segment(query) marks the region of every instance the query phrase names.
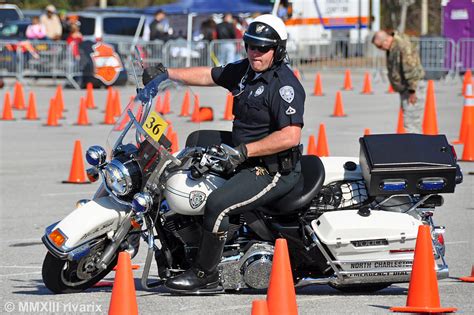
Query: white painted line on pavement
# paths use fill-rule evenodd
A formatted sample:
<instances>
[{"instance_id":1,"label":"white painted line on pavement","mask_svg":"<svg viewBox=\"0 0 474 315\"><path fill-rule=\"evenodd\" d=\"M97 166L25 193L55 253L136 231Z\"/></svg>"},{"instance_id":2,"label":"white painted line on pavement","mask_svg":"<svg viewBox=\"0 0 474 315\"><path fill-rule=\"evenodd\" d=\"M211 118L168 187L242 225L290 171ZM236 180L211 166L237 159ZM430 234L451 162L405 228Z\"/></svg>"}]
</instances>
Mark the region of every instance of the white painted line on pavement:
<instances>
[{"instance_id":1,"label":"white painted line on pavement","mask_svg":"<svg viewBox=\"0 0 474 315\"><path fill-rule=\"evenodd\" d=\"M40 274L43 272L39 271L37 272L22 273L10 274L0 274L0 277L3 277L18 276L31 275L36 274Z\"/></svg>"},{"instance_id":2,"label":"white painted line on pavement","mask_svg":"<svg viewBox=\"0 0 474 315\"><path fill-rule=\"evenodd\" d=\"M0 268L9 268L26 269L39 269L43 267L41 266L23 266L13 265L11 266L0 266Z\"/></svg>"}]
</instances>

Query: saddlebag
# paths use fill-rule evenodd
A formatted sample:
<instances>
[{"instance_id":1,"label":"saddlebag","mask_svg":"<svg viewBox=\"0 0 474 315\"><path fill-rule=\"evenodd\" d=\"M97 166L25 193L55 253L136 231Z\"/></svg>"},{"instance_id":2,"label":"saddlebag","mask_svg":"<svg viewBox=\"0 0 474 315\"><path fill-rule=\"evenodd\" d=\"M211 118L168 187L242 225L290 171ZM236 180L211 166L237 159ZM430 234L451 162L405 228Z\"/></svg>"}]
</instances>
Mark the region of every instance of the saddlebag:
<instances>
[{"instance_id":1,"label":"saddlebag","mask_svg":"<svg viewBox=\"0 0 474 315\"><path fill-rule=\"evenodd\" d=\"M422 194L453 193L456 183L456 162L452 148L444 135L431 136L416 134L381 134L379 135L371 135L360 138L360 164L363 176L370 196L401 194Z\"/></svg>"}]
</instances>

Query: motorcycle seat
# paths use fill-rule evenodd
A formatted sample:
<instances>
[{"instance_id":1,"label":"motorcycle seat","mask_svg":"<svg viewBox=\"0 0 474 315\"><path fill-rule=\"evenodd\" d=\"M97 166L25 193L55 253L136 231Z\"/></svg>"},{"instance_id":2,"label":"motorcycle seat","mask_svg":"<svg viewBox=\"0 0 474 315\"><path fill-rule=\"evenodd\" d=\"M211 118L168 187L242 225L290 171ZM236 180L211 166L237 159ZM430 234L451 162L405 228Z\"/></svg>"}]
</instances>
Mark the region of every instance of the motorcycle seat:
<instances>
[{"instance_id":1,"label":"motorcycle seat","mask_svg":"<svg viewBox=\"0 0 474 315\"><path fill-rule=\"evenodd\" d=\"M292 190L282 197L265 205L264 212L273 215L286 215L307 206L311 201L319 192L324 183L325 175L324 166L319 157L311 155L304 155L301 159L302 172L299 180Z\"/></svg>"}]
</instances>

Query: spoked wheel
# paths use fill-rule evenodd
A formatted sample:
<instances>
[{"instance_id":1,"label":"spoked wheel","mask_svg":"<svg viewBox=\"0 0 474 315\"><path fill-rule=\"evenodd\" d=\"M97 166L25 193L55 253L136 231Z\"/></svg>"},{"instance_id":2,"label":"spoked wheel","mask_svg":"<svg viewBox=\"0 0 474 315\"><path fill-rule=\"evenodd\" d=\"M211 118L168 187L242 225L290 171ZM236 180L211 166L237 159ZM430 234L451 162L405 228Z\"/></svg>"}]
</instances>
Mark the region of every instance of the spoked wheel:
<instances>
[{"instance_id":1,"label":"spoked wheel","mask_svg":"<svg viewBox=\"0 0 474 315\"><path fill-rule=\"evenodd\" d=\"M104 248L104 242L100 242L92 248L90 254L77 261L62 260L54 256L48 252L45 257L43 264L42 271L43 282L48 289L55 293L75 293L83 291L88 288L92 287L96 283L107 275L117 263L117 257L116 253L110 265L105 269L101 271L95 267L95 262L101 255Z\"/></svg>"}]
</instances>

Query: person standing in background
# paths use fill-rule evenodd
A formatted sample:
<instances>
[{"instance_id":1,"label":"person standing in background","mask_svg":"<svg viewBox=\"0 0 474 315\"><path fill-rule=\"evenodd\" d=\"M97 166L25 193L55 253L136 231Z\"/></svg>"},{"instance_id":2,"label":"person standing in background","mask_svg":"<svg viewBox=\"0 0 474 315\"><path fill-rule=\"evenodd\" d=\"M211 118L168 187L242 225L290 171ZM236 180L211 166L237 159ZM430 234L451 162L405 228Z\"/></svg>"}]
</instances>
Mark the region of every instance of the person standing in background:
<instances>
[{"instance_id":1,"label":"person standing in background","mask_svg":"<svg viewBox=\"0 0 474 315\"><path fill-rule=\"evenodd\" d=\"M40 23L39 17L37 16L36 16L32 18L32 24L28 25L28 26L26 30L26 37L29 39L44 39L46 35L46 30L44 25Z\"/></svg>"},{"instance_id":2,"label":"person standing in background","mask_svg":"<svg viewBox=\"0 0 474 315\"><path fill-rule=\"evenodd\" d=\"M408 36L404 34L396 33L389 34L384 31L377 31L372 38L372 43L379 49L386 51L386 60L389 80L394 90L400 94L401 106L403 112L404 126L407 133L422 133L422 118L424 106L425 84L423 80L425 73L420 60L417 50L413 46Z\"/></svg>"},{"instance_id":3,"label":"person standing in background","mask_svg":"<svg viewBox=\"0 0 474 315\"><path fill-rule=\"evenodd\" d=\"M62 29L61 22L59 18L56 13L56 8L52 5L48 5L45 10L46 12L45 14L41 15L40 19L41 25L42 23L45 27L46 31L46 36L48 39L55 40L60 40L62 35Z\"/></svg>"},{"instance_id":4,"label":"person standing in background","mask_svg":"<svg viewBox=\"0 0 474 315\"><path fill-rule=\"evenodd\" d=\"M170 34L170 27L169 22L164 11L160 9L160 10L156 11L155 13L153 22L150 23L150 39L151 41L156 40L168 41Z\"/></svg>"},{"instance_id":5,"label":"person standing in background","mask_svg":"<svg viewBox=\"0 0 474 315\"><path fill-rule=\"evenodd\" d=\"M219 53L219 62L222 64L227 64L232 62L236 60L235 52L236 50L236 43L233 41L231 41L236 39L233 16L229 12L224 15L223 21L217 25L217 39L222 40L229 40L229 41L225 41L221 43Z\"/></svg>"}]
</instances>

